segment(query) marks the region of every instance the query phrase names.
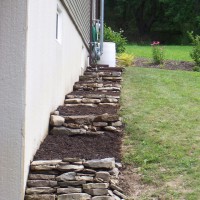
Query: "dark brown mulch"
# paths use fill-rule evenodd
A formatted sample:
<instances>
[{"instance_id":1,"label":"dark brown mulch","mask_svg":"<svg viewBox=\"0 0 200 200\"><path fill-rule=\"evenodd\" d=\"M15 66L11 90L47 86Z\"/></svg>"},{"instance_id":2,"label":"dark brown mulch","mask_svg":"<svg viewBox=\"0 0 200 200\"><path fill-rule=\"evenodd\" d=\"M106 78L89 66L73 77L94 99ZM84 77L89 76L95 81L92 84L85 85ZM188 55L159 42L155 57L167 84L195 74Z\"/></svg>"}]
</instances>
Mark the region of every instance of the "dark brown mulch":
<instances>
[{"instance_id":1,"label":"dark brown mulch","mask_svg":"<svg viewBox=\"0 0 200 200\"><path fill-rule=\"evenodd\" d=\"M181 61L167 60L163 62L165 63L161 65L157 65L151 62L153 61L151 59L143 58L137 58L135 61L134 65L138 67L151 68L155 68L171 70L178 70L193 71L194 64L191 62Z\"/></svg>"},{"instance_id":2,"label":"dark brown mulch","mask_svg":"<svg viewBox=\"0 0 200 200\"><path fill-rule=\"evenodd\" d=\"M96 83L105 85L110 84L111 85L120 84L120 81L98 81L100 82L90 81L92 82L88 81L84 80L85 81L79 81L75 83L82 84L95 84Z\"/></svg>"},{"instance_id":3,"label":"dark brown mulch","mask_svg":"<svg viewBox=\"0 0 200 200\"><path fill-rule=\"evenodd\" d=\"M105 113L112 114L116 114L119 108L117 106L103 105L97 105L96 107L86 106L81 106L82 105L78 106L62 106L58 107L57 111L58 110L60 114L60 115L64 116L81 115L100 115Z\"/></svg>"},{"instance_id":4,"label":"dark brown mulch","mask_svg":"<svg viewBox=\"0 0 200 200\"><path fill-rule=\"evenodd\" d=\"M74 91L69 94L70 95L80 95L93 94L97 94L101 95L104 94L114 96L120 96L120 92L115 91L117 92L107 91L108 92L97 91Z\"/></svg>"},{"instance_id":5,"label":"dark brown mulch","mask_svg":"<svg viewBox=\"0 0 200 200\"><path fill-rule=\"evenodd\" d=\"M112 133L108 132L103 135L97 136L75 136L71 137L66 135L48 135L44 142L41 145L34 158L34 160L45 160L58 159L62 159L66 157L75 157L83 159L100 159L110 157L115 157L117 161L121 161L121 144L122 134L116 133Z\"/></svg>"}]
</instances>

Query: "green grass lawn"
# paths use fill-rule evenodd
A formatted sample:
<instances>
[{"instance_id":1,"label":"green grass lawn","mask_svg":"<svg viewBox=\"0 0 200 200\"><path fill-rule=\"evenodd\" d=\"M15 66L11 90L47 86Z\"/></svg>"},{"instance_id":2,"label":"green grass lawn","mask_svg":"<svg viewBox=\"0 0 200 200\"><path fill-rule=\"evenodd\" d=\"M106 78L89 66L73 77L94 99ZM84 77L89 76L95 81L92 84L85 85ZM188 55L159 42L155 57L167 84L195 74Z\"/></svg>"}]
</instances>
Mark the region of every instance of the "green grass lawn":
<instances>
[{"instance_id":1,"label":"green grass lawn","mask_svg":"<svg viewBox=\"0 0 200 200\"><path fill-rule=\"evenodd\" d=\"M192 49L192 46L164 46L165 58L167 60L175 60L188 61L192 61L192 60L189 54ZM152 58L152 48L149 44L149 46L131 45L127 45L126 48L126 52L134 55L137 57Z\"/></svg>"},{"instance_id":2,"label":"green grass lawn","mask_svg":"<svg viewBox=\"0 0 200 200\"><path fill-rule=\"evenodd\" d=\"M126 69L123 79L122 102L122 107L121 114L126 124L126 136L124 144L125 147L124 158L125 163L133 164L139 167L142 178L145 183L156 186L156 192L147 191L140 199L151 199L159 196L161 200L172 199L200 200L200 74L195 72L177 71L171 71L165 70L131 67ZM182 51L177 46L177 52ZM143 47L149 51L150 47ZM189 49L189 47L183 47L183 49Z\"/></svg>"}]
</instances>

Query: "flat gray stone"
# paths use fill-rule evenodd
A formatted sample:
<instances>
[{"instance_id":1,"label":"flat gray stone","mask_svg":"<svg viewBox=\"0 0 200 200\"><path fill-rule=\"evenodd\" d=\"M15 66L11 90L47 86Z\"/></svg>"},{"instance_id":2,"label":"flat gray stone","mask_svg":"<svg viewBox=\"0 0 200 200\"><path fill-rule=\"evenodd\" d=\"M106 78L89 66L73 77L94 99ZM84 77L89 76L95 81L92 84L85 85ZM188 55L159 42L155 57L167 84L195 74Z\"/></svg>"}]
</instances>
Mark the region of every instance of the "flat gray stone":
<instances>
[{"instance_id":1,"label":"flat gray stone","mask_svg":"<svg viewBox=\"0 0 200 200\"><path fill-rule=\"evenodd\" d=\"M27 188L26 190L26 194L30 195L37 194L51 194L56 192L56 189L49 187L37 187L33 188Z\"/></svg>"},{"instance_id":2,"label":"flat gray stone","mask_svg":"<svg viewBox=\"0 0 200 200\"><path fill-rule=\"evenodd\" d=\"M78 129L82 128L81 127L81 125L72 123L64 123L63 126L67 128Z\"/></svg>"},{"instance_id":3,"label":"flat gray stone","mask_svg":"<svg viewBox=\"0 0 200 200\"><path fill-rule=\"evenodd\" d=\"M114 98L103 98L105 99L101 99L101 103L118 103L118 100Z\"/></svg>"},{"instance_id":4,"label":"flat gray stone","mask_svg":"<svg viewBox=\"0 0 200 200\"><path fill-rule=\"evenodd\" d=\"M76 173L74 172L67 172L69 173L65 173L57 177L56 178L57 181L73 181L77 179L75 179Z\"/></svg>"},{"instance_id":5,"label":"flat gray stone","mask_svg":"<svg viewBox=\"0 0 200 200\"><path fill-rule=\"evenodd\" d=\"M65 164L59 164L58 166L57 164L57 169L60 171L81 171L85 168L84 167L83 165L79 165Z\"/></svg>"},{"instance_id":6,"label":"flat gray stone","mask_svg":"<svg viewBox=\"0 0 200 200\"><path fill-rule=\"evenodd\" d=\"M84 163L82 164L86 167L97 169L102 168L107 169L111 169L115 168L115 159L113 158L107 158L105 159L97 160L93 160L87 161Z\"/></svg>"},{"instance_id":7,"label":"flat gray stone","mask_svg":"<svg viewBox=\"0 0 200 200\"><path fill-rule=\"evenodd\" d=\"M122 188L121 188L118 186L114 184L111 184L110 187L112 190L117 190L117 191L122 193L123 192Z\"/></svg>"},{"instance_id":8,"label":"flat gray stone","mask_svg":"<svg viewBox=\"0 0 200 200\"><path fill-rule=\"evenodd\" d=\"M86 134L89 135L98 135L96 136L100 135L103 135L105 133L102 131L87 131Z\"/></svg>"},{"instance_id":9,"label":"flat gray stone","mask_svg":"<svg viewBox=\"0 0 200 200\"><path fill-rule=\"evenodd\" d=\"M88 98L95 98L96 99L105 98L106 95L104 94L86 94L85 97Z\"/></svg>"},{"instance_id":10,"label":"flat gray stone","mask_svg":"<svg viewBox=\"0 0 200 200\"><path fill-rule=\"evenodd\" d=\"M57 185L57 181L43 180L28 180L27 182L27 186L30 187L56 187Z\"/></svg>"},{"instance_id":11,"label":"flat gray stone","mask_svg":"<svg viewBox=\"0 0 200 200\"><path fill-rule=\"evenodd\" d=\"M105 130L110 131L116 131L117 130L116 127L112 126L108 126L104 127Z\"/></svg>"},{"instance_id":12,"label":"flat gray stone","mask_svg":"<svg viewBox=\"0 0 200 200\"><path fill-rule=\"evenodd\" d=\"M95 178L99 179L99 178L103 180L105 182L109 182L110 180L110 173L102 171L96 173L96 177Z\"/></svg>"},{"instance_id":13,"label":"flat gray stone","mask_svg":"<svg viewBox=\"0 0 200 200\"><path fill-rule=\"evenodd\" d=\"M60 163L61 162L63 161L61 160L39 160L37 161L33 161L31 164L31 166L42 165L53 165L54 166Z\"/></svg>"},{"instance_id":14,"label":"flat gray stone","mask_svg":"<svg viewBox=\"0 0 200 200\"><path fill-rule=\"evenodd\" d=\"M46 194L42 195L27 195L25 196L25 200L55 200L56 199L56 195L53 195Z\"/></svg>"},{"instance_id":15,"label":"flat gray stone","mask_svg":"<svg viewBox=\"0 0 200 200\"><path fill-rule=\"evenodd\" d=\"M77 162L81 162L85 161L85 160L77 158L65 158L64 157L63 162L68 162L72 163Z\"/></svg>"},{"instance_id":16,"label":"flat gray stone","mask_svg":"<svg viewBox=\"0 0 200 200\"><path fill-rule=\"evenodd\" d=\"M74 135L79 135L86 134L86 130L84 129L74 129L63 127L55 127L51 130L50 134L57 135L55 134L59 134Z\"/></svg>"},{"instance_id":17,"label":"flat gray stone","mask_svg":"<svg viewBox=\"0 0 200 200\"><path fill-rule=\"evenodd\" d=\"M108 193L108 189L85 189L87 190L83 190L88 194L89 194L93 196L98 196L107 195Z\"/></svg>"},{"instance_id":18,"label":"flat gray stone","mask_svg":"<svg viewBox=\"0 0 200 200\"><path fill-rule=\"evenodd\" d=\"M108 126L108 123L106 122L93 122L93 126L100 127L104 127Z\"/></svg>"},{"instance_id":19,"label":"flat gray stone","mask_svg":"<svg viewBox=\"0 0 200 200\"><path fill-rule=\"evenodd\" d=\"M82 188L74 188L70 187L72 188L58 188L57 190L57 194L65 194L78 193L82 193Z\"/></svg>"},{"instance_id":20,"label":"flat gray stone","mask_svg":"<svg viewBox=\"0 0 200 200\"><path fill-rule=\"evenodd\" d=\"M30 167L32 171L47 171L51 170L56 169L56 166L54 165L31 165L31 167Z\"/></svg>"},{"instance_id":21,"label":"flat gray stone","mask_svg":"<svg viewBox=\"0 0 200 200\"><path fill-rule=\"evenodd\" d=\"M115 200L115 198L110 196L95 196L97 197L93 197L92 200Z\"/></svg>"},{"instance_id":22,"label":"flat gray stone","mask_svg":"<svg viewBox=\"0 0 200 200\"><path fill-rule=\"evenodd\" d=\"M117 127L118 127L122 126L122 122L120 121L116 121L118 122L114 122L113 121L112 126Z\"/></svg>"},{"instance_id":23,"label":"flat gray stone","mask_svg":"<svg viewBox=\"0 0 200 200\"><path fill-rule=\"evenodd\" d=\"M83 186L81 185L86 184L86 181L81 181L83 180L79 181L72 181L58 182L58 185L62 187L75 186Z\"/></svg>"},{"instance_id":24,"label":"flat gray stone","mask_svg":"<svg viewBox=\"0 0 200 200\"><path fill-rule=\"evenodd\" d=\"M90 176L77 176L74 178L78 181L85 181L90 182L88 181L93 182L94 178Z\"/></svg>"},{"instance_id":25,"label":"flat gray stone","mask_svg":"<svg viewBox=\"0 0 200 200\"><path fill-rule=\"evenodd\" d=\"M59 195L57 199L60 200L90 200L91 198L92 197L88 194L84 193L72 193L74 194L69 194Z\"/></svg>"},{"instance_id":26,"label":"flat gray stone","mask_svg":"<svg viewBox=\"0 0 200 200\"><path fill-rule=\"evenodd\" d=\"M31 180L55 180L55 177L57 176L53 175L39 174L29 174L28 179Z\"/></svg>"},{"instance_id":27,"label":"flat gray stone","mask_svg":"<svg viewBox=\"0 0 200 200\"><path fill-rule=\"evenodd\" d=\"M68 122L82 125L85 124L91 124L93 121L95 117L96 116L88 115L85 115L81 116L66 116L65 118L66 122Z\"/></svg>"},{"instance_id":28,"label":"flat gray stone","mask_svg":"<svg viewBox=\"0 0 200 200\"><path fill-rule=\"evenodd\" d=\"M127 199L126 195L125 195L120 192L116 190L115 190L112 192L118 196L123 199Z\"/></svg>"},{"instance_id":29,"label":"flat gray stone","mask_svg":"<svg viewBox=\"0 0 200 200\"><path fill-rule=\"evenodd\" d=\"M64 98L69 99L79 98L79 99L84 97L80 95L66 95L66 97Z\"/></svg>"},{"instance_id":30,"label":"flat gray stone","mask_svg":"<svg viewBox=\"0 0 200 200\"><path fill-rule=\"evenodd\" d=\"M106 91L120 91L121 90L120 87L101 87L103 88L98 88L99 91L105 90Z\"/></svg>"},{"instance_id":31,"label":"flat gray stone","mask_svg":"<svg viewBox=\"0 0 200 200\"><path fill-rule=\"evenodd\" d=\"M84 191L86 189L106 189L110 186L109 185L108 183L87 183L89 184L84 184L83 187Z\"/></svg>"},{"instance_id":32,"label":"flat gray stone","mask_svg":"<svg viewBox=\"0 0 200 200\"><path fill-rule=\"evenodd\" d=\"M59 111L58 112L57 110L52 112L49 114L54 115L59 115Z\"/></svg>"},{"instance_id":33,"label":"flat gray stone","mask_svg":"<svg viewBox=\"0 0 200 200\"><path fill-rule=\"evenodd\" d=\"M95 99L83 98L82 101L82 103L88 103L97 104L101 102L100 99Z\"/></svg>"},{"instance_id":34,"label":"flat gray stone","mask_svg":"<svg viewBox=\"0 0 200 200\"><path fill-rule=\"evenodd\" d=\"M119 178L119 173L120 173L118 168L115 168L110 171L109 172L111 175L117 177L115 178Z\"/></svg>"},{"instance_id":35,"label":"flat gray stone","mask_svg":"<svg viewBox=\"0 0 200 200\"><path fill-rule=\"evenodd\" d=\"M105 113L105 114L97 116L96 118L95 116L94 122L114 122L119 120L119 116L117 115L111 115L107 113Z\"/></svg>"},{"instance_id":36,"label":"flat gray stone","mask_svg":"<svg viewBox=\"0 0 200 200\"><path fill-rule=\"evenodd\" d=\"M62 117L57 115L51 115L50 120L50 124L53 126L62 126L65 121L66 120Z\"/></svg>"}]
</instances>

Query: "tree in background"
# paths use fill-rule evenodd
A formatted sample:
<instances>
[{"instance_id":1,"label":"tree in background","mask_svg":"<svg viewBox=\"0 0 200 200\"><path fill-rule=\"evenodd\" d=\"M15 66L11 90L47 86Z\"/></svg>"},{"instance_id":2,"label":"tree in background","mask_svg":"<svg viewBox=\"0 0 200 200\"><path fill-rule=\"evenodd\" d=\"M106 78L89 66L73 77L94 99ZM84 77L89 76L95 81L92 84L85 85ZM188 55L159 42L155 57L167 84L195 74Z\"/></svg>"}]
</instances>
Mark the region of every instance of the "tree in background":
<instances>
[{"instance_id":1,"label":"tree in background","mask_svg":"<svg viewBox=\"0 0 200 200\"><path fill-rule=\"evenodd\" d=\"M188 42L187 37L187 31L194 30L195 33L200 33L200 0L135 0L106 0L105 3L105 19L106 23L110 26L115 30L119 30L121 28L125 31L124 33L127 38L131 41L142 41L159 40L165 43L184 43Z\"/></svg>"}]
</instances>

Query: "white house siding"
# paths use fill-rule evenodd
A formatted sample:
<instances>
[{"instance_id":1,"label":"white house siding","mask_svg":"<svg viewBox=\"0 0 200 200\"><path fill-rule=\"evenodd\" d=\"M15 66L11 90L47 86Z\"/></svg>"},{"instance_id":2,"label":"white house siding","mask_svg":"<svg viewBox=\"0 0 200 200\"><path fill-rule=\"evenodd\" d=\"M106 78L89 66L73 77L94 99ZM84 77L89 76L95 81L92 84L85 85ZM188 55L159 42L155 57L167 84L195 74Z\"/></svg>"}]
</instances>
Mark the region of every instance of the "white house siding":
<instances>
[{"instance_id":1,"label":"white house siding","mask_svg":"<svg viewBox=\"0 0 200 200\"><path fill-rule=\"evenodd\" d=\"M0 0L0 111L1 115L0 120L0 200L21 200L23 197L23 175L23 160L24 138L25 101L25 76L26 44L26 39L27 1L25 0Z\"/></svg>"},{"instance_id":2,"label":"white house siding","mask_svg":"<svg viewBox=\"0 0 200 200\"><path fill-rule=\"evenodd\" d=\"M32 160L33 156L48 132L48 125L50 112L56 109L58 105L63 105L65 94L69 93L72 89L74 82L77 81L79 76L87 64L87 58L88 52L78 32L60 1L52 0L29 0L28 9L28 32L27 55L26 86L26 109L25 132L26 132L25 139L25 169L24 184L27 176L30 160ZM56 18L57 4L62 12L62 41L60 44L56 39Z\"/></svg>"},{"instance_id":3,"label":"white house siding","mask_svg":"<svg viewBox=\"0 0 200 200\"><path fill-rule=\"evenodd\" d=\"M77 28L80 32L84 41L85 41L85 43L89 48L90 34L90 0L61 0L65 6L68 12L72 18ZM93 4L96 5L96 0L92 0Z\"/></svg>"}]
</instances>

